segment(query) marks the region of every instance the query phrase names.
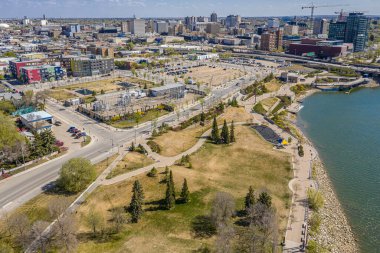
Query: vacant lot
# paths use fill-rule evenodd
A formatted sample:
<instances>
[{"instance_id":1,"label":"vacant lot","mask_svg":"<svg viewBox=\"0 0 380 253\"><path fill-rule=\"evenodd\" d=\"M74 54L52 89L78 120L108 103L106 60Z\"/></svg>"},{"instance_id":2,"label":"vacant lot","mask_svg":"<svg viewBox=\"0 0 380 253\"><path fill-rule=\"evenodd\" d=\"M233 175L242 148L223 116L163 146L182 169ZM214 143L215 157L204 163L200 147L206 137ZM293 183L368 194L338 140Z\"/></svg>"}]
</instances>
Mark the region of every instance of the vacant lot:
<instances>
[{"instance_id":1,"label":"vacant lot","mask_svg":"<svg viewBox=\"0 0 380 253\"><path fill-rule=\"evenodd\" d=\"M178 166L172 166L176 191L178 195L184 178L188 180L189 189L191 193L191 201L186 204L177 204L173 211L162 210L159 206L160 201L164 198L166 186L161 182L165 177L160 168L158 178L150 178L143 174L133 179L139 179L143 187L145 196L144 215L138 224L127 223L120 233L112 235L108 240L93 240L89 235L90 230L84 222L86 216L90 210L97 210L104 218L108 226L110 226L111 209L129 205L131 198L131 191L133 180L126 181L110 186L103 186L90 195L85 204L80 207L77 216L80 223L80 244L77 252L194 252L207 244L211 249L215 238L203 239L195 238L191 231L191 225L196 216L209 214L210 208L210 202L217 191L224 191L233 195L237 202L237 209L243 209L243 200L249 186L254 186L257 195L261 190L266 189L273 197L272 201L277 211L282 236L285 228L290 200L290 193L287 186L291 176L291 169L288 155L272 149L271 145L264 141L248 126L236 126L236 132L237 142L230 145L216 145L207 143L197 152L190 157L193 167L192 169Z\"/></svg>"},{"instance_id":2,"label":"vacant lot","mask_svg":"<svg viewBox=\"0 0 380 253\"><path fill-rule=\"evenodd\" d=\"M302 74L307 74L315 71L315 69L309 68L301 65L295 64L292 65L284 68L284 69L290 71L298 72Z\"/></svg>"},{"instance_id":3,"label":"vacant lot","mask_svg":"<svg viewBox=\"0 0 380 253\"><path fill-rule=\"evenodd\" d=\"M134 77L128 77L124 79L126 82L131 83L140 87L141 88L146 88L148 89L153 87L158 86L158 85L151 81L146 80Z\"/></svg>"},{"instance_id":4,"label":"vacant lot","mask_svg":"<svg viewBox=\"0 0 380 253\"><path fill-rule=\"evenodd\" d=\"M58 89L66 89L70 90L87 89L99 93L103 90L104 92L113 91L123 88L119 83L123 82L126 79L122 78L111 78L109 79L96 81L70 85L57 88Z\"/></svg>"},{"instance_id":5,"label":"vacant lot","mask_svg":"<svg viewBox=\"0 0 380 253\"><path fill-rule=\"evenodd\" d=\"M155 162L153 160L149 158L145 155L135 152L130 152L125 155L125 156L117 165L111 172L107 177L107 178L111 178L124 173L140 168L147 166Z\"/></svg>"},{"instance_id":6,"label":"vacant lot","mask_svg":"<svg viewBox=\"0 0 380 253\"><path fill-rule=\"evenodd\" d=\"M47 96L48 96L59 101L62 101L78 97L77 95L71 92L64 90L53 90L51 89L46 91Z\"/></svg>"},{"instance_id":7,"label":"vacant lot","mask_svg":"<svg viewBox=\"0 0 380 253\"><path fill-rule=\"evenodd\" d=\"M212 86L219 86L229 81L237 78L243 75L243 71L239 70L231 69L224 69L220 67L214 67L216 68L205 66L201 66L203 67L191 68L191 74L190 72L185 75L185 78L189 77L193 80L199 83L208 84L209 86L210 82Z\"/></svg>"}]
</instances>

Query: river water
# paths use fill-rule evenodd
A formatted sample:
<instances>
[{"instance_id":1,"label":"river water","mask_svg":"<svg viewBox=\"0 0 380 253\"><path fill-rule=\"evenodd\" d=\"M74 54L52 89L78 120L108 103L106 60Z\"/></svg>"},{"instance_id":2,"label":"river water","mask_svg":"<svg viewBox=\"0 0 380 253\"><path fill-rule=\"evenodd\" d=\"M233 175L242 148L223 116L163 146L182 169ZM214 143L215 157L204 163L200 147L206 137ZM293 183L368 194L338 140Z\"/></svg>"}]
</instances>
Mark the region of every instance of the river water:
<instances>
[{"instance_id":1,"label":"river water","mask_svg":"<svg viewBox=\"0 0 380 253\"><path fill-rule=\"evenodd\" d=\"M362 253L380 253L380 247L380 88L375 89L361 89L350 94L329 92L317 93L305 99L303 108L299 113L297 122L299 126L316 147L328 173L339 199L352 227Z\"/></svg>"}]
</instances>

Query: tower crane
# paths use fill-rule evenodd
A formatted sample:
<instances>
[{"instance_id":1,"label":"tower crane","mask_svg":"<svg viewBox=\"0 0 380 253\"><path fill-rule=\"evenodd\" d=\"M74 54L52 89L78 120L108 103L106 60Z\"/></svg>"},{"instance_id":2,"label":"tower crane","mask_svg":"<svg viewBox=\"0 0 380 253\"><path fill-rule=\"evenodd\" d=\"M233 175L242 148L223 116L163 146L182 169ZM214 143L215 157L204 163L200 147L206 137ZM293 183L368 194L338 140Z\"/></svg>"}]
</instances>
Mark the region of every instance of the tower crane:
<instances>
[{"instance_id":1,"label":"tower crane","mask_svg":"<svg viewBox=\"0 0 380 253\"><path fill-rule=\"evenodd\" d=\"M311 5L302 6L302 9L311 9L310 21L310 25L309 26L311 31L313 32L314 22L314 12L315 8L319 8L334 7L349 6L347 5L314 5L314 3L309 4Z\"/></svg>"}]
</instances>

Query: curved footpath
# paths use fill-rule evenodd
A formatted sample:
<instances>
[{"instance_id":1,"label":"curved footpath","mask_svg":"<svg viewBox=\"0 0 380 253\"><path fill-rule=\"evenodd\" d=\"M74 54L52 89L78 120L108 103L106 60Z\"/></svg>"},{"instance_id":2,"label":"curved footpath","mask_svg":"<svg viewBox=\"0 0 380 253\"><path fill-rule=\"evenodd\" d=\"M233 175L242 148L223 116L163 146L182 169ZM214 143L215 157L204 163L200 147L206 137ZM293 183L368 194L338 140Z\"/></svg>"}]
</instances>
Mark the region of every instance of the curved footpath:
<instances>
[{"instance_id":1,"label":"curved footpath","mask_svg":"<svg viewBox=\"0 0 380 253\"><path fill-rule=\"evenodd\" d=\"M319 233L308 238L314 240L325 248L330 252L335 253L355 253L359 251L353 232L334 190L332 184L315 148L302 131L296 125L293 121L293 125L303 137L302 143L305 154L303 158L298 157L296 149L293 155L294 162L293 163L295 177L289 184L290 188L293 192L293 202L285 239L286 240L284 252L300 252L297 246L300 242L300 234L297 228L301 219L302 213L298 211L301 209L300 204L303 200L305 212L304 217L306 223L309 215L307 203L307 196L306 192L309 187L319 190L322 194L324 198L324 205L319 212L321 219L321 223ZM315 92L315 90L311 90L297 100L301 100ZM312 169L314 166L314 175L312 175ZM308 164L304 163L308 160ZM297 103L296 101L292 106ZM316 181L313 180L313 176Z\"/></svg>"}]
</instances>

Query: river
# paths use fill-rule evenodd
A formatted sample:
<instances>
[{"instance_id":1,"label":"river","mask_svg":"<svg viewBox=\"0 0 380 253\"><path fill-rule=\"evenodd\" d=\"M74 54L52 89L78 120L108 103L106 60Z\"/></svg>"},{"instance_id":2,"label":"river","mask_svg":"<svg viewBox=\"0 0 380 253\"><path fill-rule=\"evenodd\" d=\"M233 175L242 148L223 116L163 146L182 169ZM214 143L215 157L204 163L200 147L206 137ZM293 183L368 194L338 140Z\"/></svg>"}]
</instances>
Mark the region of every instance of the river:
<instances>
[{"instance_id":1,"label":"river","mask_svg":"<svg viewBox=\"0 0 380 253\"><path fill-rule=\"evenodd\" d=\"M324 164L339 199L350 223L362 253L380 253L380 247L380 88L371 89L367 88L359 90L348 95L344 93L332 92L316 93L304 100L304 107L299 113L297 121L298 125L315 146Z\"/></svg>"}]
</instances>

